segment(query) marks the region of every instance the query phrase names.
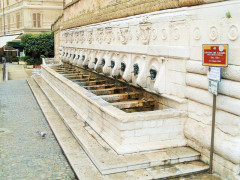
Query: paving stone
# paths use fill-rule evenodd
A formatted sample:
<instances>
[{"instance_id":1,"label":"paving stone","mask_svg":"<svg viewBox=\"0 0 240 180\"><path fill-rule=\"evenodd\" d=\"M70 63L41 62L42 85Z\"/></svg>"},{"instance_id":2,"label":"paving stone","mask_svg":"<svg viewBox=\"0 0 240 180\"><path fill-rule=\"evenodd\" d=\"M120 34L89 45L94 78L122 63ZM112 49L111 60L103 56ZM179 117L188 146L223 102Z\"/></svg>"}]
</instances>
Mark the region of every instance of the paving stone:
<instances>
[{"instance_id":1,"label":"paving stone","mask_svg":"<svg viewBox=\"0 0 240 180\"><path fill-rule=\"evenodd\" d=\"M204 169L208 169L208 166L206 165L201 162L197 161L192 161L194 162L190 162L181 164L176 164L175 167L179 169L181 172L186 173L192 173L194 171L200 171Z\"/></svg>"},{"instance_id":2,"label":"paving stone","mask_svg":"<svg viewBox=\"0 0 240 180\"><path fill-rule=\"evenodd\" d=\"M171 176L176 176L181 174L182 172L180 170L173 166L168 166L170 167L158 168L151 168L147 169L150 174L155 178L153 179L165 178Z\"/></svg>"},{"instance_id":3,"label":"paving stone","mask_svg":"<svg viewBox=\"0 0 240 180\"><path fill-rule=\"evenodd\" d=\"M179 158L185 157L188 156L199 156L199 153L192 149L187 147L179 147L177 148L169 148L169 150L173 153Z\"/></svg>"},{"instance_id":4,"label":"paving stone","mask_svg":"<svg viewBox=\"0 0 240 180\"><path fill-rule=\"evenodd\" d=\"M170 162L170 158L166 152L167 151L159 151L161 152L157 152L147 153L146 155L151 161L151 166L157 166L167 164L171 163Z\"/></svg>"},{"instance_id":5,"label":"paving stone","mask_svg":"<svg viewBox=\"0 0 240 180\"><path fill-rule=\"evenodd\" d=\"M15 179L43 179L52 178L52 176L60 177L62 179L75 179L75 176L71 168L61 150L35 99L26 81L22 80L16 81L15 80L6 82L0 84L0 125L1 129L4 129L5 133L0 133L0 179L6 180ZM46 138L42 139L37 131L43 131L47 133ZM49 105L44 107L49 108ZM46 100L42 102L47 102Z\"/></svg>"}]
</instances>

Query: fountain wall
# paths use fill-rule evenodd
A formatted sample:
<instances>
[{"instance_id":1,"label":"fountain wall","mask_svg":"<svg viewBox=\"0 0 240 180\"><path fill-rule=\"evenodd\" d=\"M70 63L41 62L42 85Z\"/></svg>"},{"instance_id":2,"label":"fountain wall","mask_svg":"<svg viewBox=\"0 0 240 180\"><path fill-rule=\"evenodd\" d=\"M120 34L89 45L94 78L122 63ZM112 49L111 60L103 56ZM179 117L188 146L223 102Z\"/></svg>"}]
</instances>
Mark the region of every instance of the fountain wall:
<instances>
[{"instance_id":1,"label":"fountain wall","mask_svg":"<svg viewBox=\"0 0 240 180\"><path fill-rule=\"evenodd\" d=\"M83 67L84 65L93 70L101 72L108 76L119 76L129 83L135 86L141 87L150 92L154 92L164 97L164 103L172 108L186 112L188 116L184 121L184 125L183 129L186 140L186 144L201 152L203 161L208 162L210 145L211 121L212 95L207 91L208 85L206 74L206 67L202 66L202 44L229 44L229 66L222 69L222 78L217 104L214 166L215 170L228 178L233 179L239 178L240 150L240 115L239 111L240 107L240 66L239 29L240 25L239 18L240 14L238 11L240 5L239 1L227 1L217 3L198 6L164 10L93 24L73 28L59 29L60 36L59 51L55 55L64 62L72 64L76 66ZM154 79L149 78L151 69L155 69L157 73ZM120 72L121 63L126 63L126 68L124 72ZM138 64L138 75L133 74L134 68L134 64ZM110 68L111 61L115 62L116 68ZM105 66L101 67L101 59L105 60ZM96 64L92 63L96 57L98 61ZM230 13L231 17L225 15Z\"/></svg>"}]
</instances>

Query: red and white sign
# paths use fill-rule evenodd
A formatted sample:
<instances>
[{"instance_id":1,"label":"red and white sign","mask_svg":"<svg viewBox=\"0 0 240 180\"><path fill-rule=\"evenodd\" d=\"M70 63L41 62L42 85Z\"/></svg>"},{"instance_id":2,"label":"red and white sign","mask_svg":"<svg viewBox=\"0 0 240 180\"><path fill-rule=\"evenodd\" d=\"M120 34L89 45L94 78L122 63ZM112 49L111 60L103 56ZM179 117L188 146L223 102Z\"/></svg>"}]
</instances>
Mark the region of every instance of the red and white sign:
<instances>
[{"instance_id":1,"label":"red and white sign","mask_svg":"<svg viewBox=\"0 0 240 180\"><path fill-rule=\"evenodd\" d=\"M203 66L208 66L223 67L227 67L228 65L228 45L226 44L214 44L212 45L203 45Z\"/></svg>"}]
</instances>

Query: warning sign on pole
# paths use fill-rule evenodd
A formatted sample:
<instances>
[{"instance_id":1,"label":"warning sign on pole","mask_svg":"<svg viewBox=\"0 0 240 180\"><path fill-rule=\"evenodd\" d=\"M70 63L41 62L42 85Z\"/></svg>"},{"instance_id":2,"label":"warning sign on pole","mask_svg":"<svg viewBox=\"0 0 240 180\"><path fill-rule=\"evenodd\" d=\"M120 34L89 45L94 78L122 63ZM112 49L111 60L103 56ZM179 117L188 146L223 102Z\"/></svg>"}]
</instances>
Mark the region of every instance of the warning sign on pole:
<instances>
[{"instance_id":1,"label":"warning sign on pole","mask_svg":"<svg viewBox=\"0 0 240 180\"><path fill-rule=\"evenodd\" d=\"M206 66L224 67L227 67L228 65L228 45L226 44L215 44L211 45L207 44L204 44L203 47L203 65Z\"/></svg>"}]
</instances>

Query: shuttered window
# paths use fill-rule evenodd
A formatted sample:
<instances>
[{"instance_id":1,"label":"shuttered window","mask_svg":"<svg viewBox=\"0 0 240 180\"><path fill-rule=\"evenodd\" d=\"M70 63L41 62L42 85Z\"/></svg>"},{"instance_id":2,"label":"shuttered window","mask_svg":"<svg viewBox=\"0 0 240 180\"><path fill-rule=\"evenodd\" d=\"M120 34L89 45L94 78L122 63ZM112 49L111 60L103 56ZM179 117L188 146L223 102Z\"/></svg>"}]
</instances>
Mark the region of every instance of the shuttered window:
<instances>
[{"instance_id":1,"label":"shuttered window","mask_svg":"<svg viewBox=\"0 0 240 180\"><path fill-rule=\"evenodd\" d=\"M7 18L7 26L9 32L10 30L10 15L8 15Z\"/></svg>"},{"instance_id":2,"label":"shuttered window","mask_svg":"<svg viewBox=\"0 0 240 180\"><path fill-rule=\"evenodd\" d=\"M17 13L16 16L16 20L17 28L20 28L21 22L20 17L20 13Z\"/></svg>"},{"instance_id":3,"label":"shuttered window","mask_svg":"<svg viewBox=\"0 0 240 180\"><path fill-rule=\"evenodd\" d=\"M40 28L41 28L41 14L39 13L33 13L33 27Z\"/></svg>"},{"instance_id":4,"label":"shuttered window","mask_svg":"<svg viewBox=\"0 0 240 180\"><path fill-rule=\"evenodd\" d=\"M2 32L2 18L0 18L0 32Z\"/></svg>"}]
</instances>

